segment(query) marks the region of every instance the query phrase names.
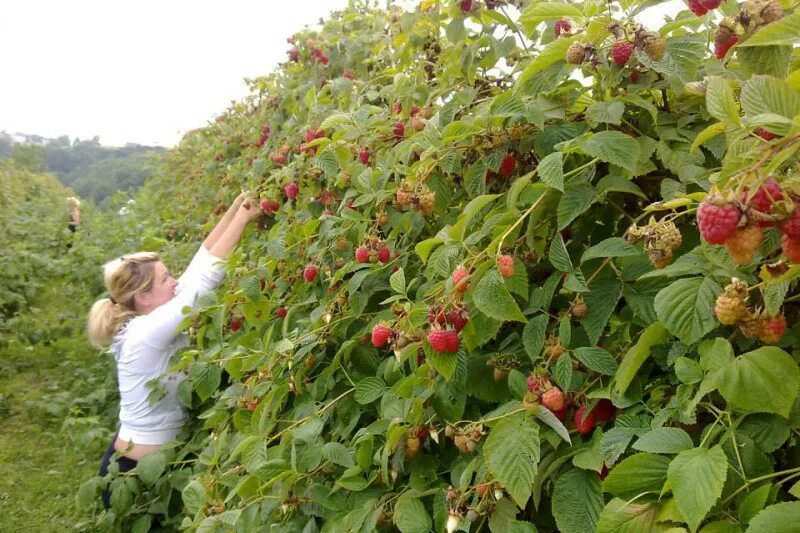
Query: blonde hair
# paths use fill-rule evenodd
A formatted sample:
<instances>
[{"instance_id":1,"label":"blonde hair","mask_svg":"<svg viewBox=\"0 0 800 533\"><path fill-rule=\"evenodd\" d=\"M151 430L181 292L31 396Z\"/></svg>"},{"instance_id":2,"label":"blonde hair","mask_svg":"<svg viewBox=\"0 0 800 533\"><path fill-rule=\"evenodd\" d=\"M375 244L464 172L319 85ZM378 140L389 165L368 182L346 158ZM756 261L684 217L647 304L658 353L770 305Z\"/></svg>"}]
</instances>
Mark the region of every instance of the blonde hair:
<instances>
[{"instance_id":1,"label":"blonde hair","mask_svg":"<svg viewBox=\"0 0 800 533\"><path fill-rule=\"evenodd\" d=\"M71 196L66 199L66 200L70 207L71 207L75 208L80 207L80 201L77 197Z\"/></svg>"},{"instance_id":2,"label":"blonde hair","mask_svg":"<svg viewBox=\"0 0 800 533\"><path fill-rule=\"evenodd\" d=\"M159 254L152 252L138 252L110 261L103 266L104 281L110 297L98 299L92 306L89 315L87 331L90 342L96 347L101 348L109 346L122 324L128 319L137 314L135 310L135 296L152 288L155 278L155 263L160 260Z\"/></svg>"}]
</instances>

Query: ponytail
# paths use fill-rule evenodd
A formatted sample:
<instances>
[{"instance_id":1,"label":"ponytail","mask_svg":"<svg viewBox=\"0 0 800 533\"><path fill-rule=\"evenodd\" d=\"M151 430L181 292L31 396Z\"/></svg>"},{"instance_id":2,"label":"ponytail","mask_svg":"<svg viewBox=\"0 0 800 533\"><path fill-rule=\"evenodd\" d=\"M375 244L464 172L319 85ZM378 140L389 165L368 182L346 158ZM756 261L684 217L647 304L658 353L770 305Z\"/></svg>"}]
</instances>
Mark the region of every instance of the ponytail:
<instances>
[{"instance_id":1,"label":"ponytail","mask_svg":"<svg viewBox=\"0 0 800 533\"><path fill-rule=\"evenodd\" d=\"M92 306L89 315L87 330L89 339L92 345L98 348L108 347L111 343L115 332L113 304L109 298L103 298L96 301Z\"/></svg>"}]
</instances>

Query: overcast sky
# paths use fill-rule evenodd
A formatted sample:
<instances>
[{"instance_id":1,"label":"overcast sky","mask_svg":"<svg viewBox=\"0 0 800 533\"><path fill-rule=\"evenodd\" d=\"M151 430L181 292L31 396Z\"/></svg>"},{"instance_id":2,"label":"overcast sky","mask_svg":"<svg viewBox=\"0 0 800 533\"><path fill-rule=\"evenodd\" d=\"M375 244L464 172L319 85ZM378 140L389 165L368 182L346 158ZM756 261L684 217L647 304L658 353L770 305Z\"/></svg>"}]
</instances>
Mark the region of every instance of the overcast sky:
<instances>
[{"instance_id":1,"label":"overcast sky","mask_svg":"<svg viewBox=\"0 0 800 533\"><path fill-rule=\"evenodd\" d=\"M65 135L87 139L97 135L103 145L122 145L127 142L175 146L186 131L203 126L228 107L232 100L241 100L248 92L243 80L268 73L286 59L287 37L307 25L313 26L332 11L347 6L347 0L0 0L0 48L2 52L0 94L0 130L54 137ZM684 6L679 0L655 8L673 15Z\"/></svg>"}]
</instances>

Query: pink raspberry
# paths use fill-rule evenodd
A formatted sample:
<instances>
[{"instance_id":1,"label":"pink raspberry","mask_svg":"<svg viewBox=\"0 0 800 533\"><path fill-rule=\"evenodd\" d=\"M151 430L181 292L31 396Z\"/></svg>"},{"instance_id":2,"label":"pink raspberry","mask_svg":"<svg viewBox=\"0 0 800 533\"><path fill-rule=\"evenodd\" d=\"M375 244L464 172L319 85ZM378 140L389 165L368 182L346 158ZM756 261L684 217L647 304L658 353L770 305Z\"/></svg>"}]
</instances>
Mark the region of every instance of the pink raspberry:
<instances>
[{"instance_id":1,"label":"pink raspberry","mask_svg":"<svg viewBox=\"0 0 800 533\"><path fill-rule=\"evenodd\" d=\"M555 22L554 27L554 34L556 38L563 34L569 34L571 31L571 26L570 22L566 20L560 19Z\"/></svg>"},{"instance_id":2,"label":"pink raspberry","mask_svg":"<svg viewBox=\"0 0 800 533\"><path fill-rule=\"evenodd\" d=\"M778 225L780 230L791 239L800 239L800 206L796 205L794 210L789 217L788 217Z\"/></svg>"},{"instance_id":3,"label":"pink raspberry","mask_svg":"<svg viewBox=\"0 0 800 533\"><path fill-rule=\"evenodd\" d=\"M611 50L612 59L617 66L624 66L630 58L634 48L634 44L622 41L618 41L613 44Z\"/></svg>"},{"instance_id":4,"label":"pink raspberry","mask_svg":"<svg viewBox=\"0 0 800 533\"><path fill-rule=\"evenodd\" d=\"M735 233L737 225L741 217L741 215L737 207L731 203L727 203L720 205L704 200L700 205L697 212L697 223L703 240L711 244L722 244Z\"/></svg>"}]
</instances>

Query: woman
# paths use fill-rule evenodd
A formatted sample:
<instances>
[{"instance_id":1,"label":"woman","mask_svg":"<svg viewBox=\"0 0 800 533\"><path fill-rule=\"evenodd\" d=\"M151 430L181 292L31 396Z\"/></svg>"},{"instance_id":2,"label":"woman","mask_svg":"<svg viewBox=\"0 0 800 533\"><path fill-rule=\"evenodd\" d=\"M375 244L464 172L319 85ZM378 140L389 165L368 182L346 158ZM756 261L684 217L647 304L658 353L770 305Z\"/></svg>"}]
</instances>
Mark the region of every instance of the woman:
<instances>
[{"instance_id":1,"label":"woman","mask_svg":"<svg viewBox=\"0 0 800 533\"><path fill-rule=\"evenodd\" d=\"M80 224L80 200L75 197L68 197L67 202L69 206L69 219L68 228L70 232L75 233L77 229Z\"/></svg>"},{"instance_id":2,"label":"woman","mask_svg":"<svg viewBox=\"0 0 800 533\"><path fill-rule=\"evenodd\" d=\"M109 347L116 360L120 395L120 428L101 461L100 476L106 476L112 454L116 451L123 455L118 464L121 472L132 470L143 456L157 451L164 445L174 441L187 417L177 398L177 388L185 376L181 373L165 375L171 357L181 348L188 346L186 335L178 332L178 327L185 317L183 307L194 305L199 294L217 289L225 272L221 264L240 239L248 223L260 214L257 203L240 195L205 240L182 276L177 280L173 279L157 254L145 252L124 256L104 265L104 279L110 297L101 299L94 303L89 314L88 333L91 342L98 347ZM155 403L148 400L152 390L151 380L158 380L165 395ZM109 493L105 491L102 498L109 507Z\"/></svg>"}]
</instances>

